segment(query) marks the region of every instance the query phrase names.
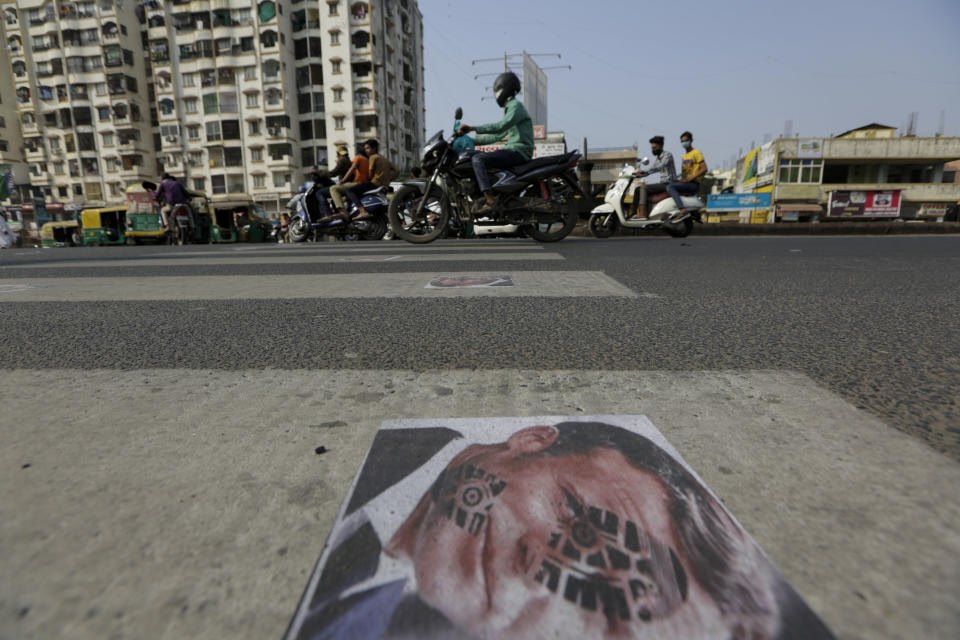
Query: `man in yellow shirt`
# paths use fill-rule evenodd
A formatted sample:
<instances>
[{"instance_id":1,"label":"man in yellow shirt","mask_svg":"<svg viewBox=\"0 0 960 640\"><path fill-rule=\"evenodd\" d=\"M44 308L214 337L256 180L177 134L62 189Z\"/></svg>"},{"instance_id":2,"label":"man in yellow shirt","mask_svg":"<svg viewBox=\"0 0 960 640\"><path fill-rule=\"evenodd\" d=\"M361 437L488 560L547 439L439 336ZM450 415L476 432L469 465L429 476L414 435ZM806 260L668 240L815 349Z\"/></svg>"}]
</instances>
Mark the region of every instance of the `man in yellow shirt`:
<instances>
[{"instance_id":1,"label":"man in yellow shirt","mask_svg":"<svg viewBox=\"0 0 960 640\"><path fill-rule=\"evenodd\" d=\"M685 218L689 215L681 199L681 195L698 195L700 188L700 182L707 171L707 167L704 157L701 152L692 146L693 136L689 131L684 131L680 137L681 144L685 150L682 160L681 176L680 181L670 183L665 190L672 196L678 208L677 212L672 216L671 221L677 222Z\"/></svg>"}]
</instances>

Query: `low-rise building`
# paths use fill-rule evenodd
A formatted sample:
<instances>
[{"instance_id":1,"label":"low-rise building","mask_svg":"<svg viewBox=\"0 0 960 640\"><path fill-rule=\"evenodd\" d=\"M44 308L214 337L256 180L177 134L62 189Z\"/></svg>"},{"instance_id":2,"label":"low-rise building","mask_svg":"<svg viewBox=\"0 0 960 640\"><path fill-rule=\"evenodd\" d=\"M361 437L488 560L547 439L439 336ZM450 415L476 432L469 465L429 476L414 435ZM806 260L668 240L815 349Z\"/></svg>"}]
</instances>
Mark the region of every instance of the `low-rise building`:
<instances>
[{"instance_id":1,"label":"low-rise building","mask_svg":"<svg viewBox=\"0 0 960 640\"><path fill-rule=\"evenodd\" d=\"M736 192L772 193L772 209L752 212L751 221L797 220L870 219L874 218L933 219L941 217L946 206L960 200L960 183L953 182L953 175L945 171L945 164L960 158L960 137L895 137L895 128L872 123L831 138L778 139L752 150L738 161Z\"/></svg>"}]
</instances>

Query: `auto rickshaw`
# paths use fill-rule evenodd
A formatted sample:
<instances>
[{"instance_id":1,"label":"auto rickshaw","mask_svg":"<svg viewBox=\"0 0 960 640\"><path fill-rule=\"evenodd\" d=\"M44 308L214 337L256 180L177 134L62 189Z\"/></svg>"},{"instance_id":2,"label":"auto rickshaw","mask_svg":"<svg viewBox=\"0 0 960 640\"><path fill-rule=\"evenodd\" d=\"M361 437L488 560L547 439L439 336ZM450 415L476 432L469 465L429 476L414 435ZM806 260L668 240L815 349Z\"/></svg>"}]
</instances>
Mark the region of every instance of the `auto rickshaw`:
<instances>
[{"instance_id":1,"label":"auto rickshaw","mask_svg":"<svg viewBox=\"0 0 960 640\"><path fill-rule=\"evenodd\" d=\"M146 241L164 243L168 241L168 236L162 222L157 204L151 192L140 185L131 185L126 190L125 194L127 203L126 216L126 238L128 243L140 244Z\"/></svg>"},{"instance_id":2,"label":"auto rickshaw","mask_svg":"<svg viewBox=\"0 0 960 640\"><path fill-rule=\"evenodd\" d=\"M159 208L153 194L157 186L149 182L145 182L140 185L132 185L126 189L127 207L127 237L137 244L147 240L163 243L173 241L173 237L163 226ZM192 241L196 243L210 243L210 213L209 200L205 193L196 191L187 191L194 218Z\"/></svg>"},{"instance_id":3,"label":"auto rickshaw","mask_svg":"<svg viewBox=\"0 0 960 640\"><path fill-rule=\"evenodd\" d=\"M211 232L211 238L213 242L223 243L232 242L263 242L271 240L272 221L267 218L264 208L249 199L243 198L234 200L211 202L213 226Z\"/></svg>"},{"instance_id":4,"label":"auto rickshaw","mask_svg":"<svg viewBox=\"0 0 960 640\"><path fill-rule=\"evenodd\" d=\"M126 243L126 226L127 206L114 206L112 207L83 209L80 214L83 238L83 245L88 246L118 245Z\"/></svg>"},{"instance_id":5,"label":"auto rickshaw","mask_svg":"<svg viewBox=\"0 0 960 640\"><path fill-rule=\"evenodd\" d=\"M40 231L41 247L51 247L82 246L83 242L83 235L81 225L75 220L49 222L42 225Z\"/></svg>"}]
</instances>

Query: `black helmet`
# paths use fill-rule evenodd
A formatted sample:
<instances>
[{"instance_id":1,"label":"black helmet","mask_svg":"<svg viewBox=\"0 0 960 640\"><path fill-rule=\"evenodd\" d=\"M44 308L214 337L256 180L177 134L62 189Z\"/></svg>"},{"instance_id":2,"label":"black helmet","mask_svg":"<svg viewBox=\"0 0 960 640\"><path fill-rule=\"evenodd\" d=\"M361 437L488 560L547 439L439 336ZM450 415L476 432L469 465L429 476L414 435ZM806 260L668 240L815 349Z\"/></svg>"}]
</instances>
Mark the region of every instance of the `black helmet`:
<instances>
[{"instance_id":1,"label":"black helmet","mask_svg":"<svg viewBox=\"0 0 960 640\"><path fill-rule=\"evenodd\" d=\"M502 108L509 99L517 95L521 90L521 83L518 77L512 72L508 71L499 75L494 82L493 89L496 99L497 104Z\"/></svg>"}]
</instances>

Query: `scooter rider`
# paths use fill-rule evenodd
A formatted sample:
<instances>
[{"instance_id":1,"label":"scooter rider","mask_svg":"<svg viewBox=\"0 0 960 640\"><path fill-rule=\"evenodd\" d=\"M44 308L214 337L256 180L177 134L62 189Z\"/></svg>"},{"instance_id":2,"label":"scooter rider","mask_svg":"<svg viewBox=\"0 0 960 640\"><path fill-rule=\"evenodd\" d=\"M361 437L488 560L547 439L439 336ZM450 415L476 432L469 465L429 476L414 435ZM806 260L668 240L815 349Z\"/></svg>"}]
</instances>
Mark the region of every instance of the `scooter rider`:
<instances>
[{"instance_id":1,"label":"scooter rider","mask_svg":"<svg viewBox=\"0 0 960 640\"><path fill-rule=\"evenodd\" d=\"M659 183L649 184L642 183L634 190L634 202L637 207L637 218L646 218L647 197L652 194L664 192L668 184L677 181L674 159L672 153L663 149L664 137L658 135L650 138L651 151L656 160L652 166L647 169L639 169L633 174L639 178L659 171Z\"/></svg>"},{"instance_id":2,"label":"scooter rider","mask_svg":"<svg viewBox=\"0 0 960 640\"><path fill-rule=\"evenodd\" d=\"M472 164L479 186L485 197L485 202L475 213L481 215L491 213L495 202L487 171L488 168L506 168L527 162L531 159L534 150L532 120L524 106L515 96L521 91L520 79L513 73L508 71L499 75L494 82L493 88L497 104L505 110L504 118L500 122L481 125L476 128L462 123L458 132L462 136L474 130L483 135L475 136L474 143L479 145L496 143L506 135L505 149L489 152L477 152L472 155Z\"/></svg>"},{"instance_id":3,"label":"scooter rider","mask_svg":"<svg viewBox=\"0 0 960 640\"><path fill-rule=\"evenodd\" d=\"M684 219L689 215L682 202L681 195L695 195L699 193L701 180L707 172L707 167L704 157L701 152L692 146L693 136L689 131L684 131L680 137L681 144L686 151L682 158L682 175L680 181L668 184L666 190L673 198L678 208L671 218L671 222L678 222Z\"/></svg>"}]
</instances>

